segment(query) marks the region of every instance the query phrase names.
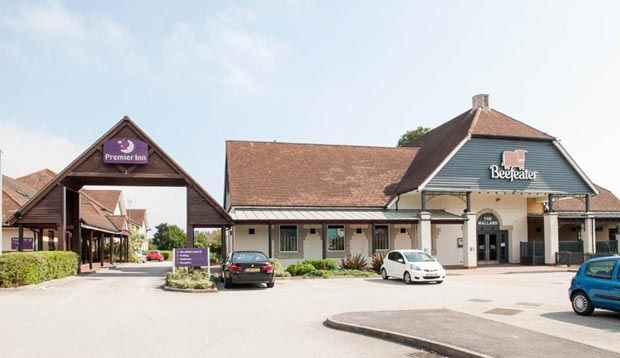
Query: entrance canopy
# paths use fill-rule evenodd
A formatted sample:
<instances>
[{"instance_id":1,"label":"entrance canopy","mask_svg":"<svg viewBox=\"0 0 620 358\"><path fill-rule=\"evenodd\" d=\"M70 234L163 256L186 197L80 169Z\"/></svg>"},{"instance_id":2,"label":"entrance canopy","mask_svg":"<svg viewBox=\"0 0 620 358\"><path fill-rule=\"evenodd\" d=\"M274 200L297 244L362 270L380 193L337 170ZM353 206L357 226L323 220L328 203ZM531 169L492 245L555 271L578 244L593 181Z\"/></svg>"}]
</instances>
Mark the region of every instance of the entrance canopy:
<instances>
[{"instance_id":1,"label":"entrance canopy","mask_svg":"<svg viewBox=\"0 0 620 358\"><path fill-rule=\"evenodd\" d=\"M80 237L80 196L78 192L82 187L89 185L124 186L170 186L187 188L187 232L188 246L193 246L193 233L195 228L224 228L232 226L232 219L228 214L207 192L128 117L124 118L79 156L22 207L7 220L10 226L31 227L52 227L65 233L70 230L73 237ZM72 240L72 249L79 253L80 240Z\"/></svg>"}]
</instances>

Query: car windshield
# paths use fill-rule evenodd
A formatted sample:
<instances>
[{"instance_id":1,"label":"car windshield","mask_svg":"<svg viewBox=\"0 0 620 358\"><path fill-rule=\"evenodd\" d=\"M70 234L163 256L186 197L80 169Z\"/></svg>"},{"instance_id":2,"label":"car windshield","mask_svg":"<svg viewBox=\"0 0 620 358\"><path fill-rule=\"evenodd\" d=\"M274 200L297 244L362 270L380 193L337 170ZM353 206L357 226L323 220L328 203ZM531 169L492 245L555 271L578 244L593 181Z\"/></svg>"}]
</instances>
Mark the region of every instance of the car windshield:
<instances>
[{"instance_id":1,"label":"car windshield","mask_svg":"<svg viewBox=\"0 0 620 358\"><path fill-rule=\"evenodd\" d=\"M404 254L407 259L407 261L412 262L422 262L435 261L435 259L429 255L423 252L405 252Z\"/></svg>"},{"instance_id":2,"label":"car windshield","mask_svg":"<svg viewBox=\"0 0 620 358\"><path fill-rule=\"evenodd\" d=\"M238 252L233 255L233 262L238 263L242 263L263 262L268 261L267 257L262 253L258 252Z\"/></svg>"}]
</instances>

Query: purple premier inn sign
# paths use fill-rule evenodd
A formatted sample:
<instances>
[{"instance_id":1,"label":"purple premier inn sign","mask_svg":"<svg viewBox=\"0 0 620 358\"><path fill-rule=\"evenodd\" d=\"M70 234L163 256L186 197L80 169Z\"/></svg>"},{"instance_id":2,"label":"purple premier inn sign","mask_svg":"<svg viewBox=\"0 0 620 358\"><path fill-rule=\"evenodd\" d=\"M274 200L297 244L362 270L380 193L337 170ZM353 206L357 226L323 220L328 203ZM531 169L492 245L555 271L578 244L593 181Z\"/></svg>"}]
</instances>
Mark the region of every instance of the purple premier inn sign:
<instances>
[{"instance_id":1,"label":"purple premier inn sign","mask_svg":"<svg viewBox=\"0 0 620 358\"><path fill-rule=\"evenodd\" d=\"M209 266L209 253L207 248L176 248L174 254L174 262L176 267L194 267Z\"/></svg>"},{"instance_id":2,"label":"purple premier inn sign","mask_svg":"<svg viewBox=\"0 0 620 358\"><path fill-rule=\"evenodd\" d=\"M111 164L148 164L148 144L140 140L133 138L115 138L104 143L103 150L103 159L104 163Z\"/></svg>"},{"instance_id":3,"label":"purple premier inn sign","mask_svg":"<svg viewBox=\"0 0 620 358\"><path fill-rule=\"evenodd\" d=\"M33 250L34 248L34 239L31 237L24 237L23 240L23 249L26 250ZM11 250L15 251L19 249L19 238L17 237L12 237L11 240Z\"/></svg>"}]
</instances>

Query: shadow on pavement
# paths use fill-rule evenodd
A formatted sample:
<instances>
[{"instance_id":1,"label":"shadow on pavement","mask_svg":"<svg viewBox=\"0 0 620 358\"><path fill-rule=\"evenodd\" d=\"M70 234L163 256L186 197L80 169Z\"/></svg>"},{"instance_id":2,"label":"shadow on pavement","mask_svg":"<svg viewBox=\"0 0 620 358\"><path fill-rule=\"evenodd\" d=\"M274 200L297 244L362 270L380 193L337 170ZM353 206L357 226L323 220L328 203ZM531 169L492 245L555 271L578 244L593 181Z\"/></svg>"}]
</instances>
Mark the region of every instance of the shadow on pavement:
<instances>
[{"instance_id":1,"label":"shadow on pavement","mask_svg":"<svg viewBox=\"0 0 620 358\"><path fill-rule=\"evenodd\" d=\"M586 327L612 332L620 332L620 313L613 312L609 311L597 310L590 316L580 316L571 311L546 313L541 315L542 317L554 320Z\"/></svg>"},{"instance_id":2,"label":"shadow on pavement","mask_svg":"<svg viewBox=\"0 0 620 358\"><path fill-rule=\"evenodd\" d=\"M437 285L436 283L432 282L413 282L409 285L408 285L402 280L396 279L392 279L384 280L380 278L372 278L368 279L363 280L370 283L372 283L386 285L408 286L427 285Z\"/></svg>"},{"instance_id":3,"label":"shadow on pavement","mask_svg":"<svg viewBox=\"0 0 620 358\"><path fill-rule=\"evenodd\" d=\"M111 268L107 270L101 271L94 273L88 275L89 278L102 277L159 277L164 278L167 272L171 271L171 267L165 266L149 266L148 265L137 267L134 266L130 267L123 267Z\"/></svg>"}]
</instances>

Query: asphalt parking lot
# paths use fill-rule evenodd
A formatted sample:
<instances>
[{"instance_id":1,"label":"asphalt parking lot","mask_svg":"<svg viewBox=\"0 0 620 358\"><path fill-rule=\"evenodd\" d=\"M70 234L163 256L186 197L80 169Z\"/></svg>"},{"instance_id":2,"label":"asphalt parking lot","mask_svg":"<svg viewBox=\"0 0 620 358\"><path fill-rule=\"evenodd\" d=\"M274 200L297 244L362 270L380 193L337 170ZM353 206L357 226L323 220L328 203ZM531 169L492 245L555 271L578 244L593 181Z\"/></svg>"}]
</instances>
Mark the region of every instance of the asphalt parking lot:
<instances>
[{"instance_id":1,"label":"asphalt parking lot","mask_svg":"<svg viewBox=\"0 0 620 358\"><path fill-rule=\"evenodd\" d=\"M441 285L430 284L404 285L401 281L374 279L287 280L277 281L275 288L240 287L211 294L194 294L167 292L161 289L164 274L169 268L167 263L129 264L118 269L53 282L35 287L0 291L0 347L4 357L78 356L111 357L142 356L174 356L203 357L212 353L222 357L251 355L257 357L386 357L424 356L411 348L376 339L330 329L321 324L328 316L344 312L413 309L445 308L592 345L604 349L620 352L620 342L615 338L620 330L620 315L601 311L590 317L578 317L572 313L566 290L573 274L565 272L499 275L467 275L450 277Z\"/></svg>"}]
</instances>

